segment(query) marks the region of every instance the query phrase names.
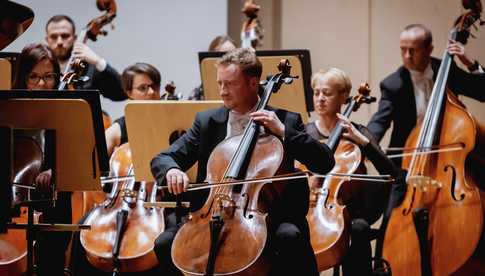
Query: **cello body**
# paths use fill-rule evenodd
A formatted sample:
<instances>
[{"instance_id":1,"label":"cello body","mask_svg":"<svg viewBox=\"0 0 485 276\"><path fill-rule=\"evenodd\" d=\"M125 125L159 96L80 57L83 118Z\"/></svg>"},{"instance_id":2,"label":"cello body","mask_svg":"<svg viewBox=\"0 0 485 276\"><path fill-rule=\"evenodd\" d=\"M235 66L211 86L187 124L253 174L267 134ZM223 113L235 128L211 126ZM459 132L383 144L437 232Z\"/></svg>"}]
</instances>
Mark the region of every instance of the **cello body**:
<instances>
[{"instance_id":1,"label":"cello body","mask_svg":"<svg viewBox=\"0 0 485 276\"><path fill-rule=\"evenodd\" d=\"M264 249L267 237L266 216L263 211L269 207L263 205L264 200L259 201L259 195L264 183L252 185L244 185L240 193L233 193L228 197L211 189L208 199L202 208L192 214L191 218L178 232L172 246L172 257L175 265L186 275L200 275L205 273L211 242L209 227L212 211L222 204L226 207L222 211L225 223L221 236L223 240L219 246L215 267L214 275L264 275L268 273L269 267L264 260ZM283 147L280 141L272 135L259 138L254 149L254 154L248 166L246 178L255 178L275 175L282 161ZM221 142L212 153L209 159L207 181L216 183L225 174L225 170L242 136L235 136ZM240 246L250 244L252 246Z\"/></svg>"},{"instance_id":2,"label":"cello body","mask_svg":"<svg viewBox=\"0 0 485 276\"><path fill-rule=\"evenodd\" d=\"M310 189L310 205L307 217L310 231L311 243L316 258L319 272L325 270L341 263L349 246L350 239L348 230L350 217L348 208L345 205L353 198L352 183L346 180L337 178L325 178L316 188L314 183ZM330 173L343 173L347 174L357 172L361 167L362 161L362 155L358 146L351 142L346 140L341 140L334 155L336 164Z\"/></svg>"},{"instance_id":3,"label":"cello body","mask_svg":"<svg viewBox=\"0 0 485 276\"><path fill-rule=\"evenodd\" d=\"M444 107L439 145L460 144L464 147L462 151L443 152L431 155L425 163L415 165L420 168L421 175L430 178L408 178L408 188L403 203L394 209L390 218L385 235L383 253L384 258L390 262L393 275L422 275L422 252L420 255L420 244L413 219L413 209L420 208L429 208L429 225L426 243L429 249L429 259L432 275L448 275L452 273L465 263L475 250L481 235L483 226L483 215L479 191L472 180L466 177L465 160L474 147L476 134L476 126L473 118L451 92L448 90ZM406 143L406 148L415 146L422 125L418 124L412 132ZM410 164L410 158L403 157L403 168L409 169Z\"/></svg>"},{"instance_id":4,"label":"cello body","mask_svg":"<svg viewBox=\"0 0 485 276\"><path fill-rule=\"evenodd\" d=\"M0 234L0 275L22 275L27 269L27 248L26 231L22 229L8 229L7 233ZM36 176L40 173L43 160L43 156L42 149L34 139L22 136L15 139L14 146L15 151L13 182L18 183L29 184L34 183ZM14 186L12 188L14 205L22 201L29 200L28 191L24 191L18 187ZM20 211L20 216L12 219L13 223L27 223L27 207L19 207ZM39 216L35 214L34 221L37 222Z\"/></svg>"},{"instance_id":5,"label":"cello body","mask_svg":"<svg viewBox=\"0 0 485 276\"><path fill-rule=\"evenodd\" d=\"M153 249L155 240L163 231L165 227L163 208L145 208L143 204L148 194L147 183L134 183L134 179L113 184L112 198L108 198L104 203L96 207L86 219L85 223L91 225L91 230L82 230L80 236L82 246L85 248L88 261L94 266L104 271L113 271L116 265L113 256L113 249L119 235L119 271L124 272L136 272L149 270L159 264ZM131 154L128 142L118 148L113 154L110 161L110 167L115 176L127 176L132 171ZM127 210L126 222L120 224L121 234L117 234L118 224L117 217L120 210ZM151 195L154 191L155 185L151 184Z\"/></svg>"}]
</instances>

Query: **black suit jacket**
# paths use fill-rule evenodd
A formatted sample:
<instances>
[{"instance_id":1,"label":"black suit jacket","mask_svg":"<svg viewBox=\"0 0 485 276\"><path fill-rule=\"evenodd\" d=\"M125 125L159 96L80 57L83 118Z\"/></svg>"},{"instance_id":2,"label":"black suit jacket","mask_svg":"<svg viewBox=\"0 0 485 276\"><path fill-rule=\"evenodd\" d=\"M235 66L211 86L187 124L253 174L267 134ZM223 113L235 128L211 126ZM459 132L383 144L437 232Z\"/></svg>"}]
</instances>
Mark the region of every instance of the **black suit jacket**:
<instances>
[{"instance_id":1,"label":"black suit jacket","mask_svg":"<svg viewBox=\"0 0 485 276\"><path fill-rule=\"evenodd\" d=\"M409 134L416 125L417 117L416 105L413 85L409 70L402 66L399 69L387 77L380 83L381 97L378 106L378 110L371 118L368 127L378 141L380 141L392 122L393 126L389 147L403 147ZM447 84L448 88L456 94L461 94L478 100L482 102L485 101L485 74L471 74L464 71L457 67L455 63L452 63ZM433 79L436 79L441 61L432 57L431 64L434 75ZM399 165L401 160L396 160Z\"/></svg>"},{"instance_id":2,"label":"black suit jacket","mask_svg":"<svg viewBox=\"0 0 485 276\"><path fill-rule=\"evenodd\" d=\"M172 168L178 168L185 171L198 161L197 182L205 181L206 175L206 168L209 157L214 148L226 137L228 114L229 110L224 107L220 108L198 113L192 127L182 136L171 145L169 149L155 156L151 162L152 173L159 184L164 183L167 171ZM272 108L285 127L284 147L285 153L283 168L294 172L294 160L296 159L307 166L310 170L322 174L330 171L334 164L333 154L327 146L321 144L306 133L300 115L295 113ZM286 216L292 217L296 216L304 218L308 210L308 183L304 179L298 183L286 185L280 200L273 209ZM192 205L191 209L196 210L202 207L208 195L208 191L186 193Z\"/></svg>"},{"instance_id":3,"label":"black suit jacket","mask_svg":"<svg viewBox=\"0 0 485 276\"><path fill-rule=\"evenodd\" d=\"M89 80L82 84L78 89L95 89L99 90L102 95L107 98L114 101L122 101L128 98L126 94L123 91L120 74L112 67L108 64L104 71L101 72L96 69L94 65L89 64L87 69L86 76L89 77Z\"/></svg>"}]
</instances>

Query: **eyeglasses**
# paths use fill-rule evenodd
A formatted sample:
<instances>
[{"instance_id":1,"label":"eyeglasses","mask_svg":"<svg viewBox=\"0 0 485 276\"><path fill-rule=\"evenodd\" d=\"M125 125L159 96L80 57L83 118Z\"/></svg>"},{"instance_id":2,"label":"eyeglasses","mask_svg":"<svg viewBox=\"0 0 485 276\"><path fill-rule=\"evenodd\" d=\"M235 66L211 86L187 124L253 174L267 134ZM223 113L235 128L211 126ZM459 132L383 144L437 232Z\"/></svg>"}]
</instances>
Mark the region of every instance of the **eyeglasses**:
<instances>
[{"instance_id":1,"label":"eyeglasses","mask_svg":"<svg viewBox=\"0 0 485 276\"><path fill-rule=\"evenodd\" d=\"M154 91L158 91L160 89L160 85L153 83L151 84L146 84L138 85L140 86L133 88L143 93L147 93L150 87Z\"/></svg>"},{"instance_id":2,"label":"eyeglasses","mask_svg":"<svg viewBox=\"0 0 485 276\"><path fill-rule=\"evenodd\" d=\"M41 79L46 83L53 83L56 81L57 75L56 73L48 73L42 76L39 76L35 74L32 74L28 75L27 80L28 83L31 84L35 85L39 83Z\"/></svg>"}]
</instances>

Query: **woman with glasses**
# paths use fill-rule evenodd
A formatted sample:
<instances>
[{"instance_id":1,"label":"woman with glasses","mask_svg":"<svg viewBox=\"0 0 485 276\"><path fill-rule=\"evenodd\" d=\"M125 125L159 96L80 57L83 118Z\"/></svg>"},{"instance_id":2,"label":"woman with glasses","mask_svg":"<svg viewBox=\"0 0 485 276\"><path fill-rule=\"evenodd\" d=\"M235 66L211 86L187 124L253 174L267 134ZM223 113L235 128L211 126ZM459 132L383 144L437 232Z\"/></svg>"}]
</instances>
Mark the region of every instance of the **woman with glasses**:
<instances>
[{"instance_id":1,"label":"woman with glasses","mask_svg":"<svg viewBox=\"0 0 485 276\"><path fill-rule=\"evenodd\" d=\"M54 89L58 86L60 73L60 69L57 61L50 49L45 45L38 43L32 43L23 48L23 49L18 60L17 67L17 72L13 88L16 89L27 89L31 90L46 89Z\"/></svg>"},{"instance_id":2,"label":"woman with glasses","mask_svg":"<svg viewBox=\"0 0 485 276\"><path fill-rule=\"evenodd\" d=\"M160 100L160 94L161 76L158 70L152 65L145 63L135 63L124 70L122 74L122 83L123 89L129 99L136 100ZM116 147L128 142L127 130L126 129L125 117L123 116L115 121L105 132L108 154L110 157Z\"/></svg>"}]
</instances>

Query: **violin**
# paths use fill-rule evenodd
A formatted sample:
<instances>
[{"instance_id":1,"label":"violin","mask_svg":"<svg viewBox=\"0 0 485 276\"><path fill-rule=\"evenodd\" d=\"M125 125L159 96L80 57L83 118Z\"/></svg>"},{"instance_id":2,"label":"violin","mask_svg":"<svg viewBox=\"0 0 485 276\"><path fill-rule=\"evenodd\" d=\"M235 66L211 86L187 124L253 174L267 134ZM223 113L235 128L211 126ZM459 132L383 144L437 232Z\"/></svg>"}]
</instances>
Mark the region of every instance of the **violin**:
<instances>
[{"instance_id":1,"label":"violin","mask_svg":"<svg viewBox=\"0 0 485 276\"><path fill-rule=\"evenodd\" d=\"M91 225L91 230L82 230L80 234L81 243L85 250L88 261L95 267L104 271L117 273L122 272L137 272L149 270L159 264L153 249L155 239L164 231L165 225L164 221L163 208L153 207L148 208L144 207L145 200L150 203L156 201L158 189L155 183L135 182L134 177L114 182L111 192L103 203L92 210L84 222ZM111 177L125 176L134 174L130 148L128 142L117 148L110 158Z\"/></svg>"},{"instance_id":2,"label":"violin","mask_svg":"<svg viewBox=\"0 0 485 276\"><path fill-rule=\"evenodd\" d=\"M107 35L107 31L102 29L104 26L112 22L116 15L117 8L114 0L96 0L97 8L101 11L106 11L104 14L90 21L85 28L81 29L80 37L82 42L86 43L88 39L96 42L98 35ZM71 56L63 73L63 75L58 87L58 90L63 90L67 88L73 90L76 84L82 82L86 81L86 77L82 76L87 72L87 63L79 59L76 59Z\"/></svg>"},{"instance_id":3,"label":"violin","mask_svg":"<svg viewBox=\"0 0 485 276\"><path fill-rule=\"evenodd\" d=\"M251 48L255 49L262 45L263 33L263 29L260 21L258 18L258 13L260 9L260 5L255 4L253 0L246 0L243 7L242 12L248 19L243 23L241 31L241 48Z\"/></svg>"},{"instance_id":4,"label":"violin","mask_svg":"<svg viewBox=\"0 0 485 276\"><path fill-rule=\"evenodd\" d=\"M208 198L202 208L192 214L188 221L182 226L175 237L172 247L172 258L176 267L184 273L190 275L222 275L236 274L263 275L267 273L269 268L269 263L266 256L263 252L267 238L266 217L265 210L270 207L257 199L267 181L238 186L215 185L210 190ZM251 179L272 176L278 171L284 155L283 146L280 140L272 134L260 132L261 127L251 119L242 135L234 136L224 140L216 146L209 158L207 168L207 182L214 183L245 179ZM266 107L272 93L277 92L283 83L291 83L289 60L282 60L278 66L280 73L271 77L266 85L256 110L261 110Z\"/></svg>"},{"instance_id":5,"label":"violin","mask_svg":"<svg viewBox=\"0 0 485 276\"><path fill-rule=\"evenodd\" d=\"M350 180L343 178L326 178L324 179L312 179L317 183L310 186L310 207L307 216L307 220L309 225L311 242L316 258L319 272L325 270L341 263L349 246L349 210L345 205L353 201L358 201L360 189L365 186L357 180ZM363 157L359 146L348 140L340 140L343 129L339 121L328 138L327 144L334 154L336 164L330 173L353 174L357 173L362 174L366 173ZM343 113L344 116L349 117L351 113L357 111L363 102L367 104L376 101L375 97L370 96L370 89L368 83L362 83L358 90L358 95L349 98L349 102Z\"/></svg>"},{"instance_id":6,"label":"violin","mask_svg":"<svg viewBox=\"0 0 485 276\"><path fill-rule=\"evenodd\" d=\"M15 138L14 145L14 151L15 155L13 167L14 172L13 177L14 183L30 184L35 182L35 178L41 171L43 159L43 153L41 148L37 142L33 138L23 136ZM27 269L27 248L26 231L23 229L10 229L5 233L0 234L0 275L22 275ZM12 205L15 206L24 201L29 200L30 194L30 189L23 188L17 185L13 185L12 190L13 200ZM27 207L17 207L18 217L11 219L15 223L27 223L28 217L28 212ZM38 221L39 213L34 215L34 222Z\"/></svg>"},{"instance_id":7,"label":"violin","mask_svg":"<svg viewBox=\"0 0 485 276\"><path fill-rule=\"evenodd\" d=\"M430 98L424 119L416 125L406 142L406 148L414 149L413 153L403 157L403 166L408 172L406 177L407 189L403 202L392 211L384 237L383 248L383 256L390 264L393 275L450 275L466 262L475 250L481 235L483 226L483 214L480 196L477 184L473 179L468 177L465 161L474 147L477 134L477 126L473 117L469 114L464 106L446 86L449 71L453 57L445 50L440 68ZM452 30L450 39L466 43L470 27L480 19L481 5L474 6L480 6L480 10L470 10L459 17ZM459 151L448 151L450 145L459 145ZM430 154L429 149L437 149ZM463 4L472 4L469 0Z\"/></svg>"}]
</instances>

